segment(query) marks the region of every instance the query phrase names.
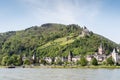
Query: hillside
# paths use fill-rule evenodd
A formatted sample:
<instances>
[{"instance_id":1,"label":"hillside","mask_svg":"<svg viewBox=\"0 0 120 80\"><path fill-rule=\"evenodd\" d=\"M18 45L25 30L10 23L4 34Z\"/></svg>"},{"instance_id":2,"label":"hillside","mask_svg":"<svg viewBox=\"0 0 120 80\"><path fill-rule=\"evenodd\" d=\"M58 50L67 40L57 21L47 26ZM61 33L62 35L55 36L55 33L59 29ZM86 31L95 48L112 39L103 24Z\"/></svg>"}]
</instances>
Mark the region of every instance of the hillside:
<instances>
[{"instance_id":1,"label":"hillside","mask_svg":"<svg viewBox=\"0 0 120 80\"><path fill-rule=\"evenodd\" d=\"M99 35L92 32L91 31L89 36L82 36L82 34L83 28L78 25L73 24L69 25L58 24L48 23L40 26L35 26L28 28L24 30L18 31L14 31L3 33L0 34L0 52L1 58L5 55L13 55L11 54L25 55L29 57L33 55L35 52L38 57L51 56L49 57L62 56L67 56L70 50L71 51L75 54L73 55L77 55L84 54L82 55L90 54L94 54L97 50L97 49L101 43L102 43L105 49L107 55L108 54L112 51L112 49L115 47L119 47L119 45L104 37Z\"/></svg>"}]
</instances>

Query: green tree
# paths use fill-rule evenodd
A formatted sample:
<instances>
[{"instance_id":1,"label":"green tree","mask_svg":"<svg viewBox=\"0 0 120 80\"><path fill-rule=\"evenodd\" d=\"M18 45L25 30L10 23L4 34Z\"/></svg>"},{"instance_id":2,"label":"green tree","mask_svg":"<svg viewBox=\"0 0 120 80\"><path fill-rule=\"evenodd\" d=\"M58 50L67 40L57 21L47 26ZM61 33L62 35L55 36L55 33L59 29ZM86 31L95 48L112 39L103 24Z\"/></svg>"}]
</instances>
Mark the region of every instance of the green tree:
<instances>
[{"instance_id":1,"label":"green tree","mask_svg":"<svg viewBox=\"0 0 120 80\"><path fill-rule=\"evenodd\" d=\"M14 58L12 57L10 57L7 62L7 65L10 66L10 65L14 65Z\"/></svg>"},{"instance_id":2,"label":"green tree","mask_svg":"<svg viewBox=\"0 0 120 80\"><path fill-rule=\"evenodd\" d=\"M57 65L62 65L63 63L59 57L55 63Z\"/></svg>"},{"instance_id":3,"label":"green tree","mask_svg":"<svg viewBox=\"0 0 120 80\"><path fill-rule=\"evenodd\" d=\"M112 57L110 57L106 59L106 65L114 65L114 63L112 59Z\"/></svg>"},{"instance_id":4,"label":"green tree","mask_svg":"<svg viewBox=\"0 0 120 80\"><path fill-rule=\"evenodd\" d=\"M93 58L91 62L91 64L96 66L97 64L98 66L98 62L96 58Z\"/></svg>"},{"instance_id":5,"label":"green tree","mask_svg":"<svg viewBox=\"0 0 120 80\"><path fill-rule=\"evenodd\" d=\"M3 66L7 66L8 65L8 61L9 57L8 55L6 56L5 56L2 58L2 62L1 62Z\"/></svg>"},{"instance_id":6,"label":"green tree","mask_svg":"<svg viewBox=\"0 0 120 80\"><path fill-rule=\"evenodd\" d=\"M29 59L24 59L26 60L22 63L25 65L30 65L31 63Z\"/></svg>"},{"instance_id":7,"label":"green tree","mask_svg":"<svg viewBox=\"0 0 120 80\"><path fill-rule=\"evenodd\" d=\"M19 66L23 63L21 63L21 59L19 55L15 55L9 56L7 55L3 57L2 60L2 65L7 66L12 65Z\"/></svg>"},{"instance_id":8,"label":"green tree","mask_svg":"<svg viewBox=\"0 0 120 80\"><path fill-rule=\"evenodd\" d=\"M11 57L13 65L18 66L22 65L22 61L20 56L18 55L15 55L11 56Z\"/></svg>"},{"instance_id":9,"label":"green tree","mask_svg":"<svg viewBox=\"0 0 120 80\"><path fill-rule=\"evenodd\" d=\"M76 64L79 65L80 65L80 60L77 60Z\"/></svg>"},{"instance_id":10,"label":"green tree","mask_svg":"<svg viewBox=\"0 0 120 80\"><path fill-rule=\"evenodd\" d=\"M23 64L22 57L19 55L17 58L18 61L16 65L18 65L18 66Z\"/></svg>"},{"instance_id":11,"label":"green tree","mask_svg":"<svg viewBox=\"0 0 120 80\"><path fill-rule=\"evenodd\" d=\"M86 66L88 62L85 57L82 56L80 59L80 62L81 66Z\"/></svg>"}]
</instances>

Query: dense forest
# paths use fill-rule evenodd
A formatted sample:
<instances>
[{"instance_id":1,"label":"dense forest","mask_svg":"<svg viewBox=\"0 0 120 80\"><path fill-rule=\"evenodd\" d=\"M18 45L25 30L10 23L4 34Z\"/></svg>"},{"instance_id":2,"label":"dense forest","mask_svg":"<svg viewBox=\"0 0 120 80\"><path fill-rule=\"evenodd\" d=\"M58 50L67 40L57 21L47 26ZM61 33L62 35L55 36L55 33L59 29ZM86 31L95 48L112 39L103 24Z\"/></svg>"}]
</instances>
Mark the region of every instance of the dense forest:
<instances>
[{"instance_id":1,"label":"dense forest","mask_svg":"<svg viewBox=\"0 0 120 80\"><path fill-rule=\"evenodd\" d=\"M79 35L82 35L83 27L79 26L80 25L72 24L68 25L51 23L47 23L40 26L33 26L24 30L18 31L12 31L0 34L0 61L1 61L3 57L7 55L7 56L18 55L22 56L24 55L28 57L32 57L33 54L36 53L36 56L41 58L42 57L46 57L46 56L50 57L63 56L67 56L70 50L71 51L72 51L74 55L83 55L94 54L97 50L100 44L102 44L106 52L106 54L110 54L110 53L115 47L119 47L119 45L104 37L94 33L91 30L89 36L87 35L82 37Z\"/></svg>"}]
</instances>

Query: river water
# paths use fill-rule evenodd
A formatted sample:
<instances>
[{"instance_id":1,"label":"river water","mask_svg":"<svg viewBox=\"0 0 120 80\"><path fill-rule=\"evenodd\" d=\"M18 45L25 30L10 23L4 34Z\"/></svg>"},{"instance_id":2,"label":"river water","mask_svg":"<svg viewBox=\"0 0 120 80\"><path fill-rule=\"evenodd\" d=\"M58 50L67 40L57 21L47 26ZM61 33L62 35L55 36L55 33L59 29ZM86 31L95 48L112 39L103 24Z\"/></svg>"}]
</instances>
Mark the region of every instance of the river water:
<instances>
[{"instance_id":1,"label":"river water","mask_svg":"<svg viewBox=\"0 0 120 80\"><path fill-rule=\"evenodd\" d=\"M61 69L51 68L53 69L49 68L17 68L13 69L1 68L0 71L0 80L120 80L120 69Z\"/></svg>"}]
</instances>

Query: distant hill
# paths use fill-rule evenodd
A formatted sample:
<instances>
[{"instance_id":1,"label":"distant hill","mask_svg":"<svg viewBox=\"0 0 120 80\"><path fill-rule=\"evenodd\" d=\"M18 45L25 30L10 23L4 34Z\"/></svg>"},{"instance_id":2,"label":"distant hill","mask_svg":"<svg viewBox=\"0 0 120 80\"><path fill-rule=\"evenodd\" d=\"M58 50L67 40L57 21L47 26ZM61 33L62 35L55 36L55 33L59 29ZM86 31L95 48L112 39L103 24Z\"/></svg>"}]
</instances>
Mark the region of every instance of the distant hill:
<instances>
[{"instance_id":1,"label":"distant hill","mask_svg":"<svg viewBox=\"0 0 120 80\"><path fill-rule=\"evenodd\" d=\"M1 57L3 55L9 54L10 55L14 54L31 56L35 53L40 57L48 56L52 57L59 56L67 56L70 50L71 51L75 54L73 55L78 55L82 54L85 55L90 54L94 54L97 50L100 44L103 44L103 46L106 52L106 54L109 54L112 50L115 47L119 47L119 45L112 41L100 35L96 34L91 31L90 32L87 28L86 30L78 25L74 24L68 25L52 23L48 23L40 26L33 26L24 30L18 31L14 31L3 33L0 34L0 53ZM88 33L87 35L87 31L89 31Z\"/></svg>"}]
</instances>

